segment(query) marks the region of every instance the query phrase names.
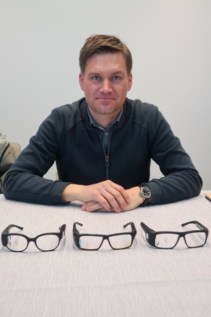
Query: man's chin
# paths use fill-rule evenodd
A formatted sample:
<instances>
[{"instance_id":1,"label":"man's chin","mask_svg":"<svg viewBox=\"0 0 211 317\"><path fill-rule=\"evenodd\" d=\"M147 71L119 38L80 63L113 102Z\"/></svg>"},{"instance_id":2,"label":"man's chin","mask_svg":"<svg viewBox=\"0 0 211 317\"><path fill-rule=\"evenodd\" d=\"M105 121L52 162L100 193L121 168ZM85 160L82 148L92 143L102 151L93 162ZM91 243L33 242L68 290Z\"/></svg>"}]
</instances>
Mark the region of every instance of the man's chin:
<instances>
[{"instance_id":1,"label":"man's chin","mask_svg":"<svg viewBox=\"0 0 211 317\"><path fill-rule=\"evenodd\" d=\"M96 107L96 108L98 112L99 113L106 114L110 114L114 112L115 112L115 107L111 105L100 105Z\"/></svg>"},{"instance_id":2,"label":"man's chin","mask_svg":"<svg viewBox=\"0 0 211 317\"><path fill-rule=\"evenodd\" d=\"M95 103L97 107L115 107L116 105L116 101L113 99L97 99Z\"/></svg>"},{"instance_id":3,"label":"man's chin","mask_svg":"<svg viewBox=\"0 0 211 317\"><path fill-rule=\"evenodd\" d=\"M115 99L111 98L108 98L104 99L98 99L95 101L99 104L105 105L110 104L114 104L115 103Z\"/></svg>"}]
</instances>

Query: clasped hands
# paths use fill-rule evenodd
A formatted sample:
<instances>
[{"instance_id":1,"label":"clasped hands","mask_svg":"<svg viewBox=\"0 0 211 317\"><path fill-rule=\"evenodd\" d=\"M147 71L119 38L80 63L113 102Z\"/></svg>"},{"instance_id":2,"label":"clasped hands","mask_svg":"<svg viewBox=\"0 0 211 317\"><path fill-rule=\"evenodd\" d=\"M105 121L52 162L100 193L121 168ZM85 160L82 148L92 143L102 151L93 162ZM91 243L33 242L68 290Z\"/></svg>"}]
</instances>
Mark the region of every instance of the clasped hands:
<instances>
[{"instance_id":1,"label":"clasped hands","mask_svg":"<svg viewBox=\"0 0 211 317\"><path fill-rule=\"evenodd\" d=\"M82 202L82 210L89 212L100 211L105 211L120 212L129 210L134 209L143 203L143 198L139 195L140 187L136 186L129 189L125 189L121 186L109 180L107 180L94 184L90 185L86 185L70 184L66 186L63 192L62 196L64 201L68 202L76 200Z\"/></svg>"}]
</instances>

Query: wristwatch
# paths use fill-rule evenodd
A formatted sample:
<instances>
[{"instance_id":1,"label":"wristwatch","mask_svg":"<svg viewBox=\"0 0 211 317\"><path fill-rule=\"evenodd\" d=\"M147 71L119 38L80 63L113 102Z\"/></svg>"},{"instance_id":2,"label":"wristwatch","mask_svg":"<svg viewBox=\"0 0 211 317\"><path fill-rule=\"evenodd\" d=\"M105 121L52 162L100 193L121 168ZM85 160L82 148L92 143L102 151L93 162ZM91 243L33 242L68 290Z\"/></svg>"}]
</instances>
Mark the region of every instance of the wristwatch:
<instances>
[{"instance_id":1,"label":"wristwatch","mask_svg":"<svg viewBox=\"0 0 211 317\"><path fill-rule=\"evenodd\" d=\"M150 188L144 185L143 187L141 184L140 188L140 192L139 193L141 197L142 197L144 201L143 200L142 206L149 204L151 200L152 195L151 194L151 190L149 189Z\"/></svg>"}]
</instances>

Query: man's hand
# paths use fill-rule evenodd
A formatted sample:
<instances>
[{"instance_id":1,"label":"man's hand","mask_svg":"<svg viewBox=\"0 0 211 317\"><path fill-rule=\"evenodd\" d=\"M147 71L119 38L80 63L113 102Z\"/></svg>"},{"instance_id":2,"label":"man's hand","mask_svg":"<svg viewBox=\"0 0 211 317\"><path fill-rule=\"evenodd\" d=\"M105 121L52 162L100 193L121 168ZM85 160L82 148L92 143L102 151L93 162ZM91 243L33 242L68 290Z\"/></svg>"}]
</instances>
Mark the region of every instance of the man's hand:
<instances>
[{"instance_id":1,"label":"man's hand","mask_svg":"<svg viewBox=\"0 0 211 317\"><path fill-rule=\"evenodd\" d=\"M96 211L100 211L98 210L105 211L110 211L119 212L124 211L131 210L136 208L143 203L143 198L140 196L139 191L140 193L140 188L137 186L126 190L125 190L129 198L129 202L120 210L121 209L109 209L109 210L103 207L99 202L95 201L90 201L84 204L83 203L82 209L89 212Z\"/></svg>"},{"instance_id":2,"label":"man's hand","mask_svg":"<svg viewBox=\"0 0 211 317\"><path fill-rule=\"evenodd\" d=\"M83 202L82 209L90 212L100 210L120 212L126 210L127 206L131 205L131 198L127 190L126 190L121 186L109 180L108 180L92 185L86 185L88 186L82 185L70 184L64 188L62 196L65 202L76 200Z\"/></svg>"}]
</instances>

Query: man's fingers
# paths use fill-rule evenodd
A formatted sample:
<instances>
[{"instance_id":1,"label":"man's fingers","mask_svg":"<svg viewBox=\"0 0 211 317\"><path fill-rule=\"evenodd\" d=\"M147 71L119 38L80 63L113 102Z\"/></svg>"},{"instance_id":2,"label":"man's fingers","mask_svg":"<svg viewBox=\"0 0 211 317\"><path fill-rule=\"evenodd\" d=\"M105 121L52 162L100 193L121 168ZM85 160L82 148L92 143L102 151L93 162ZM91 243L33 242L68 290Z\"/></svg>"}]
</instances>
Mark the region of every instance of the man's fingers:
<instances>
[{"instance_id":1,"label":"man's fingers","mask_svg":"<svg viewBox=\"0 0 211 317\"><path fill-rule=\"evenodd\" d=\"M83 204L82 209L84 209L88 211L93 211L97 210L102 209L106 211L114 211L119 212L125 209L125 208L130 202L130 197L125 189L121 186L109 180L107 180L102 182L84 187L84 197L87 197L83 200L84 202L84 206Z\"/></svg>"},{"instance_id":2,"label":"man's fingers","mask_svg":"<svg viewBox=\"0 0 211 317\"><path fill-rule=\"evenodd\" d=\"M105 210L109 210L119 211L123 210L128 203L130 203L130 198L125 189L122 187L110 181L109 181L102 184L103 188L99 189L101 190L96 192L97 197L92 200L97 201L102 205Z\"/></svg>"},{"instance_id":3,"label":"man's fingers","mask_svg":"<svg viewBox=\"0 0 211 317\"><path fill-rule=\"evenodd\" d=\"M106 191L110 193L113 197L115 197L117 201L121 201L125 203L126 204L130 203L130 198L126 190L121 186L117 184L110 181L106 181L108 182L105 182L105 187Z\"/></svg>"},{"instance_id":4,"label":"man's fingers","mask_svg":"<svg viewBox=\"0 0 211 317\"><path fill-rule=\"evenodd\" d=\"M99 204L100 203L94 202L96 203L87 203L83 204L81 208L83 211L92 212L102 211L107 212L121 212L118 210L119 211L115 210L110 210L106 209Z\"/></svg>"},{"instance_id":5,"label":"man's fingers","mask_svg":"<svg viewBox=\"0 0 211 317\"><path fill-rule=\"evenodd\" d=\"M86 202L88 203L84 203L81 208L83 211L94 212L94 211L98 211L100 207L99 203L95 202Z\"/></svg>"},{"instance_id":6,"label":"man's fingers","mask_svg":"<svg viewBox=\"0 0 211 317\"><path fill-rule=\"evenodd\" d=\"M104 211L106 210L97 202L88 202L84 204L83 204L81 208L83 210L89 212Z\"/></svg>"}]
</instances>

